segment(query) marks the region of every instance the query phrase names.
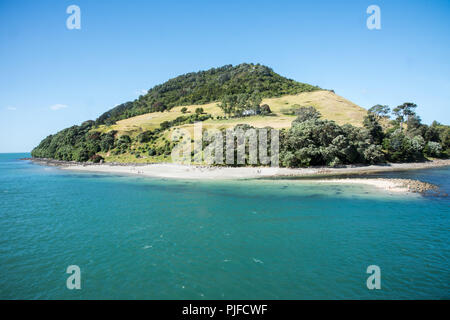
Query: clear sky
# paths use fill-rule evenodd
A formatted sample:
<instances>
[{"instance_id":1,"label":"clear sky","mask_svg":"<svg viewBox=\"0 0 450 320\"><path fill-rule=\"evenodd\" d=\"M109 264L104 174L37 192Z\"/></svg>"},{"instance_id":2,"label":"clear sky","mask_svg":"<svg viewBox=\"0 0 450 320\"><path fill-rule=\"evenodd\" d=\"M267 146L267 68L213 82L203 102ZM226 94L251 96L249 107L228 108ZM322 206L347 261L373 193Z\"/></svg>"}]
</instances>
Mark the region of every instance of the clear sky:
<instances>
[{"instance_id":1,"label":"clear sky","mask_svg":"<svg viewBox=\"0 0 450 320\"><path fill-rule=\"evenodd\" d=\"M380 1L260 0L256 1L212 0L206 1L64 0L0 0L0 152L30 151L43 138L64 128L98 116L119 103L135 99L144 91L177 75L224 65L246 62L260 63L269 66L281 75L328 89L334 89L336 93L366 108L378 103L394 107L406 101L415 103L419 106L417 110L426 124L436 120L450 125L450 1ZM81 30L68 30L66 8L73 3L81 8ZM381 10L381 30L369 30L366 25L368 5L377 4Z\"/></svg>"}]
</instances>

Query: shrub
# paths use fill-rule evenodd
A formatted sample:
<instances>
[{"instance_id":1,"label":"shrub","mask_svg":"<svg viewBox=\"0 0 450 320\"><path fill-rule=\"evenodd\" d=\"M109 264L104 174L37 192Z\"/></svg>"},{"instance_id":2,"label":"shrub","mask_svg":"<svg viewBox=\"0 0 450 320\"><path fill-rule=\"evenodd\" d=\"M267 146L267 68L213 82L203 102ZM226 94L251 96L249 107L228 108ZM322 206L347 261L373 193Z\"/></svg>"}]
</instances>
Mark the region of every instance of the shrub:
<instances>
[{"instance_id":1,"label":"shrub","mask_svg":"<svg viewBox=\"0 0 450 320\"><path fill-rule=\"evenodd\" d=\"M141 143L145 143L150 141L153 140L154 136L154 132L150 131L145 131L141 133L137 136L137 141Z\"/></svg>"},{"instance_id":2,"label":"shrub","mask_svg":"<svg viewBox=\"0 0 450 320\"><path fill-rule=\"evenodd\" d=\"M440 157L442 153L442 147L438 142L430 141L425 145L424 152L427 156L436 157Z\"/></svg>"},{"instance_id":3,"label":"shrub","mask_svg":"<svg viewBox=\"0 0 450 320\"><path fill-rule=\"evenodd\" d=\"M104 159L102 156L101 156L97 154L96 154L92 156L91 155L90 161L92 161L94 163L99 163L105 160Z\"/></svg>"},{"instance_id":4,"label":"shrub","mask_svg":"<svg viewBox=\"0 0 450 320\"><path fill-rule=\"evenodd\" d=\"M260 106L261 114L262 115L267 115L271 113L271 110L269 106L270 105L264 104Z\"/></svg>"},{"instance_id":5,"label":"shrub","mask_svg":"<svg viewBox=\"0 0 450 320\"><path fill-rule=\"evenodd\" d=\"M293 121L297 123L303 122L309 120L316 120L320 118L321 116L320 112L315 109L314 107L310 106L308 107L301 107L295 110L295 115L297 115L297 118Z\"/></svg>"}]
</instances>

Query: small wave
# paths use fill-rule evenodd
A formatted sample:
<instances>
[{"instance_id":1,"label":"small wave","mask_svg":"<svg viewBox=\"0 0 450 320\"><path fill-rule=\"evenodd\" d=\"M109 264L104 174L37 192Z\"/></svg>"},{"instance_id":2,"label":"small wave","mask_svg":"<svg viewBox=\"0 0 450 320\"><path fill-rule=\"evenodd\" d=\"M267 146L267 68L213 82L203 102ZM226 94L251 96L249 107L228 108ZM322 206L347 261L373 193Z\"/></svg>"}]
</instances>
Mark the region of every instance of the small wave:
<instances>
[{"instance_id":1,"label":"small wave","mask_svg":"<svg viewBox=\"0 0 450 320\"><path fill-rule=\"evenodd\" d=\"M263 264L264 262L258 259L254 258L253 257L253 261L256 263L260 263Z\"/></svg>"}]
</instances>

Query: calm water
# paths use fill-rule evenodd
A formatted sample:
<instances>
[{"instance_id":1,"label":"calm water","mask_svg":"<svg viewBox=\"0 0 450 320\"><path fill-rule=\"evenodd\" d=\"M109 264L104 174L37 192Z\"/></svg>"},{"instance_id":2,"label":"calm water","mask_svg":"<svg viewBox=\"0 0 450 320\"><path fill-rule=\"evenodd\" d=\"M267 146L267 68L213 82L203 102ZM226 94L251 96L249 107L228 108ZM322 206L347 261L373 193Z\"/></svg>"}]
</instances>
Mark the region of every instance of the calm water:
<instances>
[{"instance_id":1,"label":"calm water","mask_svg":"<svg viewBox=\"0 0 450 320\"><path fill-rule=\"evenodd\" d=\"M318 185L287 181L194 182L69 172L17 160L27 154L0 154L0 299L89 299L93 298L194 299L386 299L450 298L450 202L448 198L395 195L369 187ZM395 174L402 177L417 178L438 184L450 195L450 168ZM82 290L66 289L66 268L70 265L80 265L82 276ZM373 264L381 267L381 290L368 290L366 286L366 267Z\"/></svg>"}]
</instances>

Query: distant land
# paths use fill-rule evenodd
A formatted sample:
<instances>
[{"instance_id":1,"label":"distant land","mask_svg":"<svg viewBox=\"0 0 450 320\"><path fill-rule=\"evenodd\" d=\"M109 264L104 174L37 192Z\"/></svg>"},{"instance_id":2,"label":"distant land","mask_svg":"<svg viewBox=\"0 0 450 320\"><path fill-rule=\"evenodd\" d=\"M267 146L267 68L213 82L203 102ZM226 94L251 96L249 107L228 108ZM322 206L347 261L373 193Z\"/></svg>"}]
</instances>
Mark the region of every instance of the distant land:
<instances>
[{"instance_id":1,"label":"distant land","mask_svg":"<svg viewBox=\"0 0 450 320\"><path fill-rule=\"evenodd\" d=\"M33 157L67 161L141 163L169 162L174 143L170 139L171 134L177 127L193 132L193 123L201 121L204 129L214 128L221 130L242 126L257 128L271 128L280 130L280 165L288 167L305 167L317 165L332 166L350 164L374 164L388 162L408 162L449 157L450 131L448 126L435 122L431 126L423 125L415 111L417 105L407 102L391 110L388 106L378 105L368 111L329 90L325 90L316 86L295 81L276 74L271 68L257 64L244 63L236 66L228 65L218 68L181 75L153 88L133 101L121 104L106 112L94 121L90 120L83 123L63 130L44 139L32 152Z\"/></svg>"}]
</instances>

